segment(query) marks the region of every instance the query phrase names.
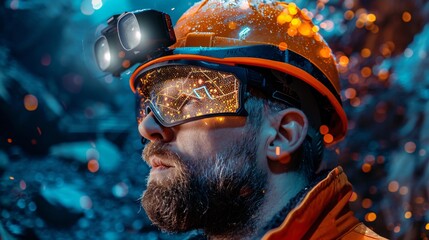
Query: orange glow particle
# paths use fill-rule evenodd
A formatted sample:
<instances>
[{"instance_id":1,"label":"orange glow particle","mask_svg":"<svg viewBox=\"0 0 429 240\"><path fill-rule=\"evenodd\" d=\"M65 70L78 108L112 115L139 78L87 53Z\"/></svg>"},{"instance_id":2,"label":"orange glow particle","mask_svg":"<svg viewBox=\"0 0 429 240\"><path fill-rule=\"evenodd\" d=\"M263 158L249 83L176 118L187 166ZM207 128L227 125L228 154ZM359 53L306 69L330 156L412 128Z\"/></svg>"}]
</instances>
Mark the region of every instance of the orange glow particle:
<instances>
[{"instance_id":1,"label":"orange glow particle","mask_svg":"<svg viewBox=\"0 0 429 240\"><path fill-rule=\"evenodd\" d=\"M368 222L372 222L376 220L377 216L374 212L370 212L365 215L365 220Z\"/></svg>"},{"instance_id":2,"label":"orange glow particle","mask_svg":"<svg viewBox=\"0 0 429 240\"><path fill-rule=\"evenodd\" d=\"M400 232L400 226L395 226L394 229L395 234L396 233Z\"/></svg>"},{"instance_id":3,"label":"orange glow particle","mask_svg":"<svg viewBox=\"0 0 429 240\"><path fill-rule=\"evenodd\" d=\"M359 76L357 74L353 73L349 75L349 83L352 84L357 84L359 81Z\"/></svg>"},{"instance_id":4,"label":"orange glow particle","mask_svg":"<svg viewBox=\"0 0 429 240\"><path fill-rule=\"evenodd\" d=\"M317 26L313 26L312 29L313 32L315 33L319 32L319 27Z\"/></svg>"},{"instance_id":5,"label":"orange glow particle","mask_svg":"<svg viewBox=\"0 0 429 240\"><path fill-rule=\"evenodd\" d=\"M367 58L371 56L371 50L367 48L363 48L361 51L361 55L363 58Z\"/></svg>"},{"instance_id":6,"label":"orange glow particle","mask_svg":"<svg viewBox=\"0 0 429 240\"><path fill-rule=\"evenodd\" d=\"M341 56L339 59L339 64L344 67L348 67L347 66L349 63L349 58L346 56Z\"/></svg>"},{"instance_id":7,"label":"orange glow particle","mask_svg":"<svg viewBox=\"0 0 429 240\"><path fill-rule=\"evenodd\" d=\"M407 194L409 190L408 191L408 187L404 186L402 186L401 188L400 186L399 193L402 195L406 195Z\"/></svg>"},{"instance_id":8,"label":"orange glow particle","mask_svg":"<svg viewBox=\"0 0 429 240\"><path fill-rule=\"evenodd\" d=\"M286 50L288 46L287 43L283 42L280 42L278 46L281 51L285 51Z\"/></svg>"},{"instance_id":9,"label":"orange glow particle","mask_svg":"<svg viewBox=\"0 0 429 240\"><path fill-rule=\"evenodd\" d=\"M308 9L304 8L301 10L302 16L302 18L309 21L314 17L312 12L308 11Z\"/></svg>"},{"instance_id":10,"label":"orange glow particle","mask_svg":"<svg viewBox=\"0 0 429 240\"><path fill-rule=\"evenodd\" d=\"M370 172L372 167L371 166L369 163L364 163L362 166L362 170L365 174L366 173Z\"/></svg>"},{"instance_id":11,"label":"orange glow particle","mask_svg":"<svg viewBox=\"0 0 429 240\"><path fill-rule=\"evenodd\" d=\"M125 68L129 68L130 66L130 61L128 60L124 60L122 63L122 67Z\"/></svg>"},{"instance_id":12,"label":"orange glow particle","mask_svg":"<svg viewBox=\"0 0 429 240\"><path fill-rule=\"evenodd\" d=\"M120 51L118 54L119 59L120 58L124 58L125 56L125 52L124 51Z\"/></svg>"},{"instance_id":13,"label":"orange glow particle","mask_svg":"<svg viewBox=\"0 0 429 240\"><path fill-rule=\"evenodd\" d=\"M356 24L355 24L357 28L363 28L365 26L365 22L360 19L359 18L356 22Z\"/></svg>"},{"instance_id":14,"label":"orange glow particle","mask_svg":"<svg viewBox=\"0 0 429 240\"><path fill-rule=\"evenodd\" d=\"M425 229L428 230L429 230L429 224L428 222L425 226Z\"/></svg>"},{"instance_id":15,"label":"orange glow particle","mask_svg":"<svg viewBox=\"0 0 429 240\"><path fill-rule=\"evenodd\" d=\"M288 6L288 8L289 14L294 15L295 15L299 12L298 11L297 7L295 3L290 3Z\"/></svg>"},{"instance_id":16,"label":"orange glow particle","mask_svg":"<svg viewBox=\"0 0 429 240\"><path fill-rule=\"evenodd\" d=\"M404 216L407 220L408 219L412 217L412 212L411 211L406 211L408 212L405 212Z\"/></svg>"},{"instance_id":17,"label":"orange glow particle","mask_svg":"<svg viewBox=\"0 0 429 240\"><path fill-rule=\"evenodd\" d=\"M356 107L360 106L361 102L360 98L356 97L350 100L350 104L354 107Z\"/></svg>"},{"instance_id":18,"label":"orange glow particle","mask_svg":"<svg viewBox=\"0 0 429 240\"><path fill-rule=\"evenodd\" d=\"M223 117L218 117L215 119L219 122L224 122L225 118Z\"/></svg>"},{"instance_id":19,"label":"orange glow particle","mask_svg":"<svg viewBox=\"0 0 429 240\"><path fill-rule=\"evenodd\" d=\"M372 71L370 67L364 67L363 69L362 67L361 73L362 77L366 78L370 76L372 73Z\"/></svg>"},{"instance_id":20,"label":"orange glow particle","mask_svg":"<svg viewBox=\"0 0 429 240\"><path fill-rule=\"evenodd\" d=\"M278 146L276 146L276 155L279 156L280 154L280 147Z\"/></svg>"},{"instance_id":21,"label":"orange glow particle","mask_svg":"<svg viewBox=\"0 0 429 240\"><path fill-rule=\"evenodd\" d=\"M371 199L367 198L363 199L362 203L362 207L366 209L370 208L372 205L373 204Z\"/></svg>"},{"instance_id":22,"label":"orange glow particle","mask_svg":"<svg viewBox=\"0 0 429 240\"><path fill-rule=\"evenodd\" d=\"M97 172L99 169L99 164L97 160L93 159L89 161L88 164L88 170L93 173Z\"/></svg>"},{"instance_id":23,"label":"orange glow particle","mask_svg":"<svg viewBox=\"0 0 429 240\"><path fill-rule=\"evenodd\" d=\"M321 126L320 126L319 130L322 135L326 135L329 131L329 130L328 126L324 125L323 125Z\"/></svg>"},{"instance_id":24,"label":"orange glow particle","mask_svg":"<svg viewBox=\"0 0 429 240\"><path fill-rule=\"evenodd\" d=\"M414 142L410 141L408 142L404 145L405 152L406 151L408 153L414 153L416 149L416 144Z\"/></svg>"},{"instance_id":25,"label":"orange glow particle","mask_svg":"<svg viewBox=\"0 0 429 240\"><path fill-rule=\"evenodd\" d=\"M347 88L344 93L346 98L348 99L352 99L355 98L357 93L355 89L353 88Z\"/></svg>"},{"instance_id":26,"label":"orange glow particle","mask_svg":"<svg viewBox=\"0 0 429 240\"><path fill-rule=\"evenodd\" d=\"M315 33L314 38L317 42L321 42L323 39L320 34L316 34Z\"/></svg>"},{"instance_id":27,"label":"orange glow particle","mask_svg":"<svg viewBox=\"0 0 429 240\"><path fill-rule=\"evenodd\" d=\"M235 30L237 27L237 23L233 22L235 21L230 21L228 24L228 28L232 30Z\"/></svg>"},{"instance_id":28,"label":"orange glow particle","mask_svg":"<svg viewBox=\"0 0 429 240\"><path fill-rule=\"evenodd\" d=\"M368 14L367 17L366 15L367 21L371 22L375 22L376 20L376 16L375 15L371 13L372 14Z\"/></svg>"},{"instance_id":29,"label":"orange glow particle","mask_svg":"<svg viewBox=\"0 0 429 240\"><path fill-rule=\"evenodd\" d=\"M293 37L296 36L297 32L297 29L293 27L290 27L287 32L289 36Z\"/></svg>"},{"instance_id":30,"label":"orange glow particle","mask_svg":"<svg viewBox=\"0 0 429 240\"><path fill-rule=\"evenodd\" d=\"M415 198L415 200L414 200L416 204L422 204L426 201L425 200L423 197L419 196L420 197Z\"/></svg>"},{"instance_id":31,"label":"orange glow particle","mask_svg":"<svg viewBox=\"0 0 429 240\"><path fill-rule=\"evenodd\" d=\"M304 23L301 24L298 29L299 33L304 36L309 36L313 33L312 30L312 26L311 28L310 24L304 22Z\"/></svg>"},{"instance_id":32,"label":"orange glow particle","mask_svg":"<svg viewBox=\"0 0 429 240\"><path fill-rule=\"evenodd\" d=\"M298 18L293 18L291 22L291 25L295 27L299 27L301 24L301 20Z\"/></svg>"},{"instance_id":33,"label":"orange glow particle","mask_svg":"<svg viewBox=\"0 0 429 240\"><path fill-rule=\"evenodd\" d=\"M390 56L392 51L391 50L387 45L382 45L380 52L381 52L383 56Z\"/></svg>"},{"instance_id":34,"label":"orange glow particle","mask_svg":"<svg viewBox=\"0 0 429 240\"><path fill-rule=\"evenodd\" d=\"M392 181L388 184L388 188L389 192L397 192L399 188L399 183L396 181Z\"/></svg>"},{"instance_id":35,"label":"orange glow particle","mask_svg":"<svg viewBox=\"0 0 429 240\"><path fill-rule=\"evenodd\" d=\"M281 13L277 18L277 23L281 25L282 25L287 22L290 22L292 18L290 17L291 16L284 13Z\"/></svg>"},{"instance_id":36,"label":"orange glow particle","mask_svg":"<svg viewBox=\"0 0 429 240\"><path fill-rule=\"evenodd\" d=\"M329 143L333 142L334 139L332 135L328 133L329 134L324 135L324 137L323 138L325 143Z\"/></svg>"},{"instance_id":37,"label":"orange glow particle","mask_svg":"<svg viewBox=\"0 0 429 240\"><path fill-rule=\"evenodd\" d=\"M354 12L350 10L349 10L344 13L344 17L346 20L350 20L354 18Z\"/></svg>"},{"instance_id":38,"label":"orange glow particle","mask_svg":"<svg viewBox=\"0 0 429 240\"><path fill-rule=\"evenodd\" d=\"M378 33L379 31L379 27L375 25L374 26L371 30L372 33Z\"/></svg>"},{"instance_id":39,"label":"orange glow particle","mask_svg":"<svg viewBox=\"0 0 429 240\"><path fill-rule=\"evenodd\" d=\"M412 18L412 16L409 12L405 11L406 12L403 12L402 16L402 20L405 22L410 22Z\"/></svg>"},{"instance_id":40,"label":"orange glow particle","mask_svg":"<svg viewBox=\"0 0 429 240\"><path fill-rule=\"evenodd\" d=\"M352 194L349 199L349 202L355 202L357 200L358 196L356 192L352 192Z\"/></svg>"},{"instance_id":41,"label":"orange glow particle","mask_svg":"<svg viewBox=\"0 0 429 240\"><path fill-rule=\"evenodd\" d=\"M386 70L383 69L379 71L378 75L379 79L385 81L383 80L387 80L389 76L389 72Z\"/></svg>"},{"instance_id":42,"label":"orange glow particle","mask_svg":"<svg viewBox=\"0 0 429 240\"><path fill-rule=\"evenodd\" d=\"M10 138L8 138L7 141L8 143L12 143L14 141Z\"/></svg>"},{"instance_id":43,"label":"orange glow particle","mask_svg":"<svg viewBox=\"0 0 429 240\"><path fill-rule=\"evenodd\" d=\"M319 52L319 53L321 56L321 57L325 58L329 58L331 55L331 50L327 47L323 47Z\"/></svg>"},{"instance_id":44,"label":"orange glow particle","mask_svg":"<svg viewBox=\"0 0 429 240\"><path fill-rule=\"evenodd\" d=\"M37 109L38 105L38 99L33 95L29 94L24 97L24 105L27 111L33 111Z\"/></svg>"}]
</instances>

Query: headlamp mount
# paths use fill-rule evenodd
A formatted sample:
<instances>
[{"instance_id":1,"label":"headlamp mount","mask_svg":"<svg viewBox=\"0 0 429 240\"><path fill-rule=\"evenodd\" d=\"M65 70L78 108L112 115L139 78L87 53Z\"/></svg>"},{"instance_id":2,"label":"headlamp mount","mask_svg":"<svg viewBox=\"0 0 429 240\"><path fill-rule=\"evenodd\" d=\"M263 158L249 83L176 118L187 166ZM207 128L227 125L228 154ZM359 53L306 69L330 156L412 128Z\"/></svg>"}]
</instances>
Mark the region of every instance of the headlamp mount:
<instances>
[{"instance_id":1,"label":"headlamp mount","mask_svg":"<svg viewBox=\"0 0 429 240\"><path fill-rule=\"evenodd\" d=\"M137 63L144 63L154 58L169 54L170 50L167 48L175 43L176 39L170 16L168 14L149 9L130 12L126 12L120 15L114 15L107 20L108 25L101 32L99 37L94 44L94 54L98 66L102 71L111 73L115 76L119 76L122 72Z\"/></svg>"}]
</instances>

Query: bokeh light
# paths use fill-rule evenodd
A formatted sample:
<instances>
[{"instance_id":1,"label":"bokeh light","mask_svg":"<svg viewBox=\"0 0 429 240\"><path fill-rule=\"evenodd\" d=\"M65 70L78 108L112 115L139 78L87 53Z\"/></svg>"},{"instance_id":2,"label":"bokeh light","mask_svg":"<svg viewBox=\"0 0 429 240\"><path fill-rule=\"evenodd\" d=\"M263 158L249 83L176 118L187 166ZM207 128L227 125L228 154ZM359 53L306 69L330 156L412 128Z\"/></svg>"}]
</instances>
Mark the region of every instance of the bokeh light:
<instances>
[{"instance_id":1,"label":"bokeh light","mask_svg":"<svg viewBox=\"0 0 429 240\"><path fill-rule=\"evenodd\" d=\"M93 159L92 158L89 162L88 160L88 166L87 166L89 171L93 173L97 172L99 169L99 164L97 160Z\"/></svg>"},{"instance_id":2,"label":"bokeh light","mask_svg":"<svg viewBox=\"0 0 429 240\"><path fill-rule=\"evenodd\" d=\"M328 126L324 125L321 125L319 129L320 133L323 135L327 134L329 131L329 130Z\"/></svg>"},{"instance_id":3,"label":"bokeh light","mask_svg":"<svg viewBox=\"0 0 429 240\"><path fill-rule=\"evenodd\" d=\"M397 192L399 189L399 183L396 181L392 181L388 184L388 188L389 192Z\"/></svg>"},{"instance_id":4,"label":"bokeh light","mask_svg":"<svg viewBox=\"0 0 429 240\"><path fill-rule=\"evenodd\" d=\"M375 221L377 217L376 213L372 212L370 212L366 214L365 217L365 221L370 222L371 222Z\"/></svg>"},{"instance_id":5,"label":"bokeh light","mask_svg":"<svg viewBox=\"0 0 429 240\"><path fill-rule=\"evenodd\" d=\"M373 203L372 204L372 200L368 198L364 198L362 201L362 207L365 209L367 209L371 207Z\"/></svg>"},{"instance_id":6,"label":"bokeh light","mask_svg":"<svg viewBox=\"0 0 429 240\"><path fill-rule=\"evenodd\" d=\"M406 211L408 212L405 212L404 216L407 220L408 219L412 217L412 212L411 211Z\"/></svg>"},{"instance_id":7,"label":"bokeh light","mask_svg":"<svg viewBox=\"0 0 429 240\"><path fill-rule=\"evenodd\" d=\"M364 163L362 166L362 170L365 174L366 173L370 172L372 167L371 164L367 163Z\"/></svg>"},{"instance_id":8,"label":"bokeh light","mask_svg":"<svg viewBox=\"0 0 429 240\"><path fill-rule=\"evenodd\" d=\"M405 152L406 151L408 153L414 153L416 149L416 144L414 142L410 141L408 142L404 145Z\"/></svg>"},{"instance_id":9,"label":"bokeh light","mask_svg":"<svg viewBox=\"0 0 429 240\"><path fill-rule=\"evenodd\" d=\"M352 192L352 193L349 200L351 202L355 202L357 200L358 196L356 192Z\"/></svg>"},{"instance_id":10,"label":"bokeh light","mask_svg":"<svg viewBox=\"0 0 429 240\"><path fill-rule=\"evenodd\" d=\"M412 16L409 12L405 11L406 12L403 12L402 16L402 20L405 22L410 22L412 18Z\"/></svg>"},{"instance_id":11,"label":"bokeh light","mask_svg":"<svg viewBox=\"0 0 429 240\"><path fill-rule=\"evenodd\" d=\"M325 134L323 138L324 142L328 144L332 142L333 142L334 138L333 139L333 135L332 135L328 133L329 134Z\"/></svg>"},{"instance_id":12,"label":"bokeh light","mask_svg":"<svg viewBox=\"0 0 429 240\"><path fill-rule=\"evenodd\" d=\"M367 48L363 48L361 51L361 55L363 58L367 58L371 56L371 50Z\"/></svg>"},{"instance_id":13,"label":"bokeh light","mask_svg":"<svg viewBox=\"0 0 429 240\"><path fill-rule=\"evenodd\" d=\"M103 5L102 0L92 0L92 7L96 10L100 9Z\"/></svg>"},{"instance_id":14,"label":"bokeh light","mask_svg":"<svg viewBox=\"0 0 429 240\"><path fill-rule=\"evenodd\" d=\"M319 51L321 57L325 58L329 58L331 55L331 50L329 48L325 47L323 47L320 51L320 53Z\"/></svg>"},{"instance_id":15,"label":"bokeh light","mask_svg":"<svg viewBox=\"0 0 429 240\"><path fill-rule=\"evenodd\" d=\"M29 94L24 97L24 106L26 110L31 111L35 111L38 107L38 100L36 96Z\"/></svg>"},{"instance_id":16,"label":"bokeh light","mask_svg":"<svg viewBox=\"0 0 429 240\"><path fill-rule=\"evenodd\" d=\"M279 43L279 46L278 46L281 51L285 51L287 48L287 43L283 42Z\"/></svg>"}]
</instances>

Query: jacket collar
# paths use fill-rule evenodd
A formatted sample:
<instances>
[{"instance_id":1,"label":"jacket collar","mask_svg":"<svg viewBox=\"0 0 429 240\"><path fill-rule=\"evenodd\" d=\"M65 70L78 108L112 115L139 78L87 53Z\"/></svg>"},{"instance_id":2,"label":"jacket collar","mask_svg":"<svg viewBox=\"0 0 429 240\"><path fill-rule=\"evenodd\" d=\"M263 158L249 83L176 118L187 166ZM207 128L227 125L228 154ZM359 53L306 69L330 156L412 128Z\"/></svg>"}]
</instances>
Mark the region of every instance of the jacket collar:
<instances>
[{"instance_id":1,"label":"jacket collar","mask_svg":"<svg viewBox=\"0 0 429 240\"><path fill-rule=\"evenodd\" d=\"M319 183L307 194L299 205L289 213L283 223L278 227L267 232L263 238L264 240L273 239L283 239L287 236L287 239L327 239L325 238L333 239L337 238L344 234L359 222L353 215L348 206L348 202L352 192L352 186L348 180L346 175L341 167L337 167L330 172L326 178Z\"/></svg>"}]
</instances>

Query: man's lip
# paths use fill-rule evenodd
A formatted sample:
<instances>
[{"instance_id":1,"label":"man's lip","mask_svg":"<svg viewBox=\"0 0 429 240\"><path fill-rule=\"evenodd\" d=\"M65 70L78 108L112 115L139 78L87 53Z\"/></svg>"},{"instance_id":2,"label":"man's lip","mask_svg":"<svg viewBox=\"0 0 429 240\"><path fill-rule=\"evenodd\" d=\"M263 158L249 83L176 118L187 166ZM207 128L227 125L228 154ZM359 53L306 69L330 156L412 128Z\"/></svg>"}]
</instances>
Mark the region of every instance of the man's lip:
<instances>
[{"instance_id":1,"label":"man's lip","mask_svg":"<svg viewBox=\"0 0 429 240\"><path fill-rule=\"evenodd\" d=\"M159 157L155 156L150 158L149 163L150 164L152 168L168 168L173 167L172 165L167 163Z\"/></svg>"}]
</instances>

